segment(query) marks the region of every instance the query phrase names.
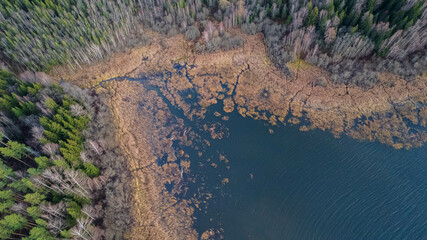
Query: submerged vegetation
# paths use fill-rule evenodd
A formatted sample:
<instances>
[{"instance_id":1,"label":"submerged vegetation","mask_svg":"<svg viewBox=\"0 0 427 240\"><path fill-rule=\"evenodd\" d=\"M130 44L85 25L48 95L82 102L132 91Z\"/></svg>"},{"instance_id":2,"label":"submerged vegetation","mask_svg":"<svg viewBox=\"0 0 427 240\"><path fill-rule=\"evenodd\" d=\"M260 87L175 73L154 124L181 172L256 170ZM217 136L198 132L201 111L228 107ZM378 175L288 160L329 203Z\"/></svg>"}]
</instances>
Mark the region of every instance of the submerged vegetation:
<instances>
[{"instance_id":1,"label":"submerged vegetation","mask_svg":"<svg viewBox=\"0 0 427 240\"><path fill-rule=\"evenodd\" d=\"M0 69L6 68L18 74L0 70L0 212L0 239L124 239L124 231L133 219L128 215L132 199L124 194L129 192L129 170L115 141L115 128L110 111L106 104L106 94L101 91L84 90L66 83L57 84L51 83L47 74L38 71L52 71L56 65L65 65L74 69L102 60L113 52L150 43L155 32L169 38L180 33L193 54L203 54L245 48L250 39L262 39L267 54L258 54L269 68L270 61L290 79L294 79L292 68L300 70L302 64L311 71L305 91L300 82L282 82L282 74L251 74L253 65L240 69L249 57L243 53L232 55L233 71L225 70L226 77L181 84L210 90L201 92L204 96L202 108L223 99L227 113L237 109L241 115L257 117L257 111L271 111L270 123L287 121L288 112L299 118L306 114L315 115L320 124L311 126L328 128L336 134L356 128L352 116L357 116L358 123L353 137L372 140L376 139L399 148L417 146L425 142L426 111L425 98L411 99L410 92L422 92L425 86L420 83L427 67L427 0L165 0L0 0ZM332 121L329 111L319 118L318 103L330 96L343 102L350 96L348 87L354 85L366 90L378 84L388 96L387 103L392 109L392 121L384 125L378 124L377 118L361 117L357 108L347 120L348 112L337 111L344 117ZM193 114L192 106L186 105L173 85L163 88L177 93L169 96L187 113ZM309 113L303 108L309 98L316 99L311 90L324 94L325 98L319 97ZM402 99L417 107L408 112L397 104ZM409 132L410 144L404 145L401 135ZM389 85L396 91L394 99L384 88ZM173 47L161 39L157 42L160 48ZM397 83L408 92L407 97L396 87L392 85ZM199 77L206 77L206 70L201 68ZM252 48L250 54L265 53ZM332 91L330 83L341 85ZM290 118L289 122L299 122L298 118ZM267 120L266 114L262 113L261 119ZM157 82L161 92L163 83ZM340 106L328 105L334 110ZM376 115L375 109L367 114ZM268 82L262 78L275 78ZM157 50L152 55L163 53ZM263 47L258 43L251 46ZM216 69L212 76L218 76ZM241 72L236 77L233 72Z\"/></svg>"}]
</instances>

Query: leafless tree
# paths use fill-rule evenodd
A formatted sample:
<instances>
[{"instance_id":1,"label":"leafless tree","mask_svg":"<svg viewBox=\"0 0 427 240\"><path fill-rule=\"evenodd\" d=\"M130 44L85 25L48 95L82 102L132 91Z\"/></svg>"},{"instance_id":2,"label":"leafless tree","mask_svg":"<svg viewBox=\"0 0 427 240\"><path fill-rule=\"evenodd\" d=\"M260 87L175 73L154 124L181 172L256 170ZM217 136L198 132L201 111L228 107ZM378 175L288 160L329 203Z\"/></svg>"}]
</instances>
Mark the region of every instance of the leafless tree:
<instances>
[{"instance_id":1,"label":"leafless tree","mask_svg":"<svg viewBox=\"0 0 427 240\"><path fill-rule=\"evenodd\" d=\"M92 237L93 240L102 240L104 235L104 231L101 228L93 226L91 226L89 227Z\"/></svg>"},{"instance_id":2,"label":"leafless tree","mask_svg":"<svg viewBox=\"0 0 427 240\"><path fill-rule=\"evenodd\" d=\"M51 232L56 235L57 234L58 234L63 230L67 228L67 225L64 219L65 218L63 218L48 216L47 221L47 227L49 230Z\"/></svg>"},{"instance_id":3,"label":"leafless tree","mask_svg":"<svg viewBox=\"0 0 427 240\"><path fill-rule=\"evenodd\" d=\"M226 0L225 0L219 0L219 5L222 10L225 10L228 6L229 8L230 2Z\"/></svg>"},{"instance_id":4,"label":"leafless tree","mask_svg":"<svg viewBox=\"0 0 427 240\"><path fill-rule=\"evenodd\" d=\"M29 175L28 174L27 172L22 170L17 170L19 171L15 171L15 176L18 178L23 178Z\"/></svg>"},{"instance_id":5,"label":"leafless tree","mask_svg":"<svg viewBox=\"0 0 427 240\"><path fill-rule=\"evenodd\" d=\"M44 129L40 126L36 126L32 127L31 131L33 138L37 139L37 140L41 139L44 135Z\"/></svg>"},{"instance_id":6,"label":"leafless tree","mask_svg":"<svg viewBox=\"0 0 427 240\"><path fill-rule=\"evenodd\" d=\"M19 202L12 205L11 210L12 211L16 213L26 214L26 208L29 206L25 203L23 202Z\"/></svg>"},{"instance_id":7,"label":"leafless tree","mask_svg":"<svg viewBox=\"0 0 427 240\"><path fill-rule=\"evenodd\" d=\"M101 155L102 154L104 150L103 149L98 142L97 142L93 140L89 140L88 143L89 147L98 155Z\"/></svg>"},{"instance_id":8,"label":"leafless tree","mask_svg":"<svg viewBox=\"0 0 427 240\"><path fill-rule=\"evenodd\" d=\"M404 32L401 30L396 31L390 38L383 42L381 48L384 49L389 49L387 57L402 59L412 53L425 48L427 45L427 31L424 29L427 24L427 8L425 8L421 16L414 25Z\"/></svg>"},{"instance_id":9,"label":"leafless tree","mask_svg":"<svg viewBox=\"0 0 427 240\"><path fill-rule=\"evenodd\" d=\"M42 104L39 102L36 103L37 108L41 111L43 115L47 116L51 116L52 114L52 110L51 110L47 108Z\"/></svg>"},{"instance_id":10,"label":"leafless tree","mask_svg":"<svg viewBox=\"0 0 427 240\"><path fill-rule=\"evenodd\" d=\"M59 145L54 143L48 143L44 145L43 145L42 149L43 153L45 153L47 155L52 156L57 154L59 150Z\"/></svg>"},{"instance_id":11,"label":"leafless tree","mask_svg":"<svg viewBox=\"0 0 427 240\"><path fill-rule=\"evenodd\" d=\"M81 115L85 114L85 112L83 108L84 107L79 104L74 104L70 106L71 112L73 116L81 116Z\"/></svg>"},{"instance_id":12,"label":"leafless tree","mask_svg":"<svg viewBox=\"0 0 427 240\"><path fill-rule=\"evenodd\" d=\"M200 37L200 32L198 28L194 26L189 26L191 27L188 27L186 32L185 33L185 37L188 39L193 41L194 40Z\"/></svg>"},{"instance_id":13,"label":"leafless tree","mask_svg":"<svg viewBox=\"0 0 427 240\"><path fill-rule=\"evenodd\" d=\"M105 177L101 175L101 176L96 177L88 180L88 186L91 191L93 191L97 190L102 189L106 182L106 178Z\"/></svg>"},{"instance_id":14,"label":"leafless tree","mask_svg":"<svg viewBox=\"0 0 427 240\"><path fill-rule=\"evenodd\" d=\"M56 192L64 194L74 194L85 197L91 198L92 196L88 189L88 182L90 178L80 171L72 169L65 169L58 167L54 166L42 172L42 176L48 180L48 183L39 177L37 176L33 177L33 182L38 185L46 187Z\"/></svg>"},{"instance_id":15,"label":"leafless tree","mask_svg":"<svg viewBox=\"0 0 427 240\"><path fill-rule=\"evenodd\" d=\"M70 234L71 234L78 239L90 240L92 237L88 229L89 225L91 224L91 220L89 219L83 218L79 218L81 219L77 219L77 225L70 229Z\"/></svg>"},{"instance_id":16,"label":"leafless tree","mask_svg":"<svg viewBox=\"0 0 427 240\"><path fill-rule=\"evenodd\" d=\"M334 27L329 27L325 32L325 42L328 43L328 44L333 42L336 38L336 31Z\"/></svg>"},{"instance_id":17,"label":"leafless tree","mask_svg":"<svg viewBox=\"0 0 427 240\"><path fill-rule=\"evenodd\" d=\"M348 33L344 35L337 38L332 48L331 53L336 59L340 60L342 57L347 58L360 58L371 54L375 47L373 42L369 39L363 37L358 33L352 35Z\"/></svg>"},{"instance_id":18,"label":"leafless tree","mask_svg":"<svg viewBox=\"0 0 427 240\"><path fill-rule=\"evenodd\" d=\"M36 175L31 177L31 181L35 186L40 187L45 187L53 191L58 193L62 194L65 192L57 185L52 183L48 180L43 179L43 177ZM46 173L46 170L45 171Z\"/></svg>"},{"instance_id":19,"label":"leafless tree","mask_svg":"<svg viewBox=\"0 0 427 240\"><path fill-rule=\"evenodd\" d=\"M376 24L373 27L374 30L375 28L375 31L379 33L383 33L389 31L390 29L389 22L380 22Z\"/></svg>"},{"instance_id":20,"label":"leafless tree","mask_svg":"<svg viewBox=\"0 0 427 240\"><path fill-rule=\"evenodd\" d=\"M214 24L210 21L209 21L206 26L205 29L209 35L209 38L212 38L214 32L216 28L215 28Z\"/></svg>"},{"instance_id":21,"label":"leafless tree","mask_svg":"<svg viewBox=\"0 0 427 240\"><path fill-rule=\"evenodd\" d=\"M34 83L36 78L35 74L33 73L35 72L30 71L26 71L21 73L20 72L19 77L22 81L27 82Z\"/></svg>"},{"instance_id":22,"label":"leafless tree","mask_svg":"<svg viewBox=\"0 0 427 240\"><path fill-rule=\"evenodd\" d=\"M93 160L89 157L87 152L86 151L82 151L81 153L80 151L80 156L83 162L86 163L93 163Z\"/></svg>"},{"instance_id":23,"label":"leafless tree","mask_svg":"<svg viewBox=\"0 0 427 240\"><path fill-rule=\"evenodd\" d=\"M224 32L224 26L223 22L220 22L219 27L219 32L221 36Z\"/></svg>"},{"instance_id":24,"label":"leafless tree","mask_svg":"<svg viewBox=\"0 0 427 240\"><path fill-rule=\"evenodd\" d=\"M206 30L204 31L203 32L203 37L205 41L205 42L209 42L210 39L209 34Z\"/></svg>"},{"instance_id":25,"label":"leafless tree","mask_svg":"<svg viewBox=\"0 0 427 240\"><path fill-rule=\"evenodd\" d=\"M35 76L36 81L43 85L47 86L51 83L51 79L50 78L46 73L42 72L37 72L36 71Z\"/></svg>"},{"instance_id":26,"label":"leafless tree","mask_svg":"<svg viewBox=\"0 0 427 240\"><path fill-rule=\"evenodd\" d=\"M88 182L90 178L80 171L72 169L65 169L64 172L65 178L66 178L68 182L70 182L72 187L73 187L74 192L76 192L85 197L90 198L90 194L88 190Z\"/></svg>"},{"instance_id":27,"label":"leafless tree","mask_svg":"<svg viewBox=\"0 0 427 240\"><path fill-rule=\"evenodd\" d=\"M84 205L82 209L82 213L86 214L90 219L91 217L92 221L93 221L102 217L102 208L98 209L91 205L87 204L88 205Z\"/></svg>"},{"instance_id":28,"label":"leafless tree","mask_svg":"<svg viewBox=\"0 0 427 240\"><path fill-rule=\"evenodd\" d=\"M11 129L16 128L15 123L1 111L0 112L0 123L4 124L4 126ZM4 133L4 131L1 132Z\"/></svg>"},{"instance_id":29,"label":"leafless tree","mask_svg":"<svg viewBox=\"0 0 427 240\"><path fill-rule=\"evenodd\" d=\"M50 215L60 218L64 218L66 217L65 213L66 209L66 207L65 203L61 201L62 202L56 203L58 204L45 203L40 205L40 209L44 212L42 213Z\"/></svg>"},{"instance_id":30,"label":"leafless tree","mask_svg":"<svg viewBox=\"0 0 427 240\"><path fill-rule=\"evenodd\" d=\"M284 37L283 42L284 45L289 48L292 48L296 54L306 53L310 51L313 46L312 41L313 43L314 35L314 26L309 26L308 28L304 28L293 31Z\"/></svg>"}]
</instances>

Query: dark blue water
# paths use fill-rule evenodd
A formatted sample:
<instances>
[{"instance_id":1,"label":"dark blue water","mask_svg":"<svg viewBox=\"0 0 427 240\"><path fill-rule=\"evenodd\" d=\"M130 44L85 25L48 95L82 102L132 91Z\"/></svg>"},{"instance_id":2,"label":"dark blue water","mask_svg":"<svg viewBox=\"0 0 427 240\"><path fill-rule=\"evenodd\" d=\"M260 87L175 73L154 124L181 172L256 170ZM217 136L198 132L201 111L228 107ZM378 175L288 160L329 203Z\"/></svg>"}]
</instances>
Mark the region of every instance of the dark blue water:
<instances>
[{"instance_id":1,"label":"dark blue water","mask_svg":"<svg viewBox=\"0 0 427 240\"><path fill-rule=\"evenodd\" d=\"M229 121L219 121L229 128L229 137L217 141L211 139L211 146L202 157L192 161L191 170L197 180L195 184L190 184L190 193L202 191L212 193L212 199L208 200L206 207L196 213L195 227L200 233L212 227L223 228L223 239L287 239L291 240L320 239L427 239L427 147L410 150L399 150L377 143L362 142L345 137L336 139L330 133L319 131L301 132L295 127L283 126L274 128L274 134L268 133L271 127L260 121L242 117L233 112ZM229 159L228 165L214 157L218 151ZM223 177L229 178L229 183L224 185L220 183ZM218 164L217 168L210 166L212 162ZM213 121L213 117L208 116L207 121Z\"/></svg>"},{"instance_id":2,"label":"dark blue water","mask_svg":"<svg viewBox=\"0 0 427 240\"><path fill-rule=\"evenodd\" d=\"M313 239L344 240L395 239L427 239L427 146L411 150L399 150L377 143L362 142L345 137L337 139L327 132L318 131L300 132L296 126L271 127L260 121L242 117L235 112L229 115L230 121L224 121L213 116L213 111L220 111L221 106L217 105L210 108L205 119L193 121L186 119L181 110L174 107L164 98L172 113L183 119L201 137L210 141L210 146L195 142L192 147L185 147L185 152L191 155L191 175L184 178L189 190L178 197L189 198L195 196L199 201L200 210L196 210L194 227L200 234L209 229L222 230L222 239L273 239L300 240ZM174 66L176 73L166 71L142 76L138 78L120 77L107 80L100 84L115 80L127 80L145 83L155 78L165 82L173 74L185 74L190 81L187 64ZM227 137L220 140L209 139L209 133L202 131L204 123L210 124L218 122L229 129ZM219 154L226 156L228 163L219 160ZM169 192L175 185L167 185ZM223 184L225 178L229 179L229 183ZM160 166L165 159L159 159ZM197 152L204 152L201 157ZM275 130L272 135L270 129Z\"/></svg>"}]
</instances>

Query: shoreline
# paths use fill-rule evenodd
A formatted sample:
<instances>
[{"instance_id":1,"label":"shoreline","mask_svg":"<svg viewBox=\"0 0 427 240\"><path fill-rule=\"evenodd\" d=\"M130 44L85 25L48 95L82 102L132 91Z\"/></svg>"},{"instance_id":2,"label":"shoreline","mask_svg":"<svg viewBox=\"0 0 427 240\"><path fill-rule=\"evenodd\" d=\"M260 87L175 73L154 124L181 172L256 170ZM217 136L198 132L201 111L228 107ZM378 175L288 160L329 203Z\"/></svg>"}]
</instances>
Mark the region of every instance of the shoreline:
<instances>
[{"instance_id":1,"label":"shoreline","mask_svg":"<svg viewBox=\"0 0 427 240\"><path fill-rule=\"evenodd\" d=\"M168 121L176 121L155 93L146 89L138 83L125 82L120 84L112 83L106 87L114 93L110 101L113 111L114 121L120 128L117 133L117 140L124 151L131 175L129 180L133 189L132 202L134 224L124 239L140 239L140 236L146 236L150 239L197 239L197 233L192 228L192 216L193 210L186 201L179 201L165 189L164 185L173 181L177 182L180 177L182 171L177 164L171 161L177 158L167 136L170 134L177 135L177 129L182 123L177 122L170 126L166 126ZM168 156L168 163L158 167L157 160L166 153ZM149 109L154 106L160 114L154 114Z\"/></svg>"},{"instance_id":2,"label":"shoreline","mask_svg":"<svg viewBox=\"0 0 427 240\"><path fill-rule=\"evenodd\" d=\"M360 140L378 141L396 148L408 148L420 146L427 141L425 129L427 120L427 79L425 75L410 82L387 73L381 74L381 83L369 90L332 84L327 73L323 70L300 61L286 64L295 77L286 76L269 62L261 35L246 35L237 30L230 30L234 34L244 36L245 44L241 49L205 54L197 54L191 51L193 43L187 41L181 36L162 39L160 35L152 33L152 44L112 55L103 62L72 71L60 66L56 69L62 74L51 74L56 81L63 77L65 81L84 87L94 87L102 81L116 77L137 77L143 74L167 71L176 72L173 68L173 62L187 63L197 67L182 70L181 74L173 74L166 82L151 79L149 84L158 87L161 93L171 104L180 108L188 119L204 117L204 108L223 100L225 112L238 111L241 115L264 120L274 124L300 124L300 130L305 131L316 129L331 131L335 136L345 134ZM117 131L116 139L125 155L131 175L134 225L129 231L125 239L138 239L137 235L149 236L153 239L197 239L197 234L192 227L192 210L188 202L180 202L164 188L164 182L179 181L181 171L188 172L188 167L183 169L173 162L177 155L170 144L173 138L187 141L180 133L185 128L184 123L175 117L168 110L165 102L154 92L135 82L124 81L118 82L113 81L104 85L112 94L110 102ZM194 107L186 101L195 97L188 93L192 89L198 93L198 108ZM168 154L167 164L160 167L156 164L156 160L166 153ZM406 123L407 119L421 128L418 132L410 125ZM167 121L174 121L174 126L168 126ZM310 123L301 122L307 118ZM322 78L322 85L317 83ZM417 103L422 107L416 108Z\"/></svg>"},{"instance_id":3,"label":"shoreline","mask_svg":"<svg viewBox=\"0 0 427 240\"><path fill-rule=\"evenodd\" d=\"M424 105L412 112L400 108L401 104L410 109L414 106L427 104L427 75L420 76L410 82L386 72L379 75L381 82L371 89L366 90L356 86L336 85L331 83L328 72L300 61L286 64L295 77L286 76L270 63L262 39L262 34L254 35L246 35L235 29L229 31L234 35L239 35L246 39L244 46L240 49L213 53L197 54L192 51L192 44L179 35L171 38L163 38L158 34L151 32L152 44L112 55L103 62L80 69L80 71L64 71L65 67L60 67L61 75L51 75L58 80L65 75L64 80L83 87L92 87L104 80L116 77L137 77L142 73L160 72L166 70L173 72L172 62L186 62L197 67L188 71L189 75L194 78L191 83L185 78L175 77L168 82L169 100L177 104L184 109L188 108L178 92L190 88L196 88L201 97L200 106L206 107L223 99L226 105L225 112L235 109L243 115L263 119L272 123L298 124L303 116L312 122L308 125L302 126L301 130L319 129L331 131L336 137L343 133L361 140L378 140L382 143L399 148L409 148L418 146L427 140L427 134L419 131L415 136L405 137L398 131L410 132L410 125L414 124L425 128L427 120L427 109ZM399 131L387 125L377 116L385 113L395 115L390 121L399 125ZM259 112L268 112L275 117L268 119ZM362 126L356 126L353 121L366 121ZM398 141L391 139L385 135L397 137ZM163 83L153 83L161 88ZM236 85L238 76L241 80ZM405 124L408 119L412 124ZM227 93L228 88L234 90ZM251 69L245 70L249 65ZM360 135L360 131L366 132Z\"/></svg>"}]
</instances>

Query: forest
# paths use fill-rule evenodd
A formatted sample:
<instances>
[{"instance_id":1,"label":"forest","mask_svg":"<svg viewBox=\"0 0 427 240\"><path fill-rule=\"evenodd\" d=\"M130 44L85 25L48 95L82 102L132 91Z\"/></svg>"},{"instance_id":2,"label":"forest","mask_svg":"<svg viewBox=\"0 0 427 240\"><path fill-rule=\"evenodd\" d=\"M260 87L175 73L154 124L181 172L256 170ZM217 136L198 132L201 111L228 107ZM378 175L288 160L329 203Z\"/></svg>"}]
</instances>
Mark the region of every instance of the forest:
<instances>
[{"instance_id":1,"label":"forest","mask_svg":"<svg viewBox=\"0 0 427 240\"><path fill-rule=\"evenodd\" d=\"M291 75L285 63L301 60L329 71L333 83L359 86L368 89L379 82L379 73L386 72L396 74L409 81L422 74L427 64L427 0L421 0L42 0L0 0L0 69L4 62L11 71L0 70L0 153L1 202L0 239L104 239L123 239L123 231L130 223L128 199L122 194L129 190L126 181L127 170L120 159L122 155L114 140L114 127L106 101L107 94L79 88L66 83L54 84L45 73L60 65L66 65L73 69L100 61L116 51L151 43L151 30L167 37L182 34L187 40L193 42L194 52L201 53L238 49L245 44L244 35L232 35L230 29L240 29L247 34L260 34L273 64L285 74Z\"/></svg>"},{"instance_id":2,"label":"forest","mask_svg":"<svg viewBox=\"0 0 427 240\"><path fill-rule=\"evenodd\" d=\"M106 180L112 178L115 173L109 170L108 164L118 159L106 136L99 136L107 131L109 127L98 120L102 115L106 116L99 98L88 92L67 84L58 85L49 83L48 78L44 73L29 73L21 74L21 79L3 69L0 73L0 159L1 197L0 210L0 239L55 239L60 238L71 239L102 239L105 234L102 228L102 218L111 215L121 216L111 208L105 209L106 200L111 196L106 196L105 192L113 182ZM101 174L99 165L105 170ZM113 222L110 230L115 230ZM124 215L125 210L120 209Z\"/></svg>"},{"instance_id":3,"label":"forest","mask_svg":"<svg viewBox=\"0 0 427 240\"><path fill-rule=\"evenodd\" d=\"M330 72L334 83L354 84L368 88L378 82L377 72L391 72L410 80L421 74L426 63L427 23L427 2L423 0L272 0L265 1L251 0L73 0L1 0L0 11L0 58L18 70L49 71L54 65L65 64L75 67L101 60L112 52L119 51L126 47L146 44L150 42L148 30L162 33L168 36L183 34L191 41L196 41L195 51L200 52L235 49L243 45L245 40L238 36L231 36L226 30L230 28L240 28L248 34L263 33L265 43L272 61L282 71L289 74L285 63L299 59L323 68Z\"/></svg>"}]
</instances>

